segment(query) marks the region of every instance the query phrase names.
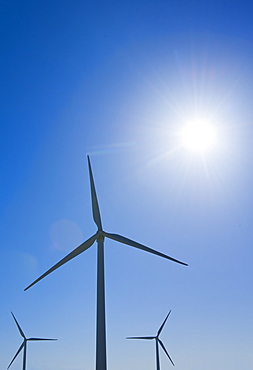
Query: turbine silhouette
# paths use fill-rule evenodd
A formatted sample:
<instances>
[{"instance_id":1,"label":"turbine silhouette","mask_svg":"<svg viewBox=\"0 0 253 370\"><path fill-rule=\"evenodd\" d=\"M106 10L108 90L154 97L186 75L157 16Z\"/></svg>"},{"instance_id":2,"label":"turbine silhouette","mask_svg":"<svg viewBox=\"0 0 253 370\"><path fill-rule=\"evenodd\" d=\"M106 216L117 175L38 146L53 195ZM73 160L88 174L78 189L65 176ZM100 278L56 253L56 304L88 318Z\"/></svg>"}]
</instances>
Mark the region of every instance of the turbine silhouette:
<instances>
[{"instance_id":1,"label":"turbine silhouette","mask_svg":"<svg viewBox=\"0 0 253 370\"><path fill-rule=\"evenodd\" d=\"M37 338L26 338L26 337L20 326L13 313L11 312L12 315L20 333L23 338L23 342L16 353L12 360L7 368L8 370L22 349L24 349L23 354L23 365L22 370L25 370L26 368L26 360L27 346L27 342L30 341L54 341L58 339Z\"/></svg>"},{"instance_id":2,"label":"turbine silhouette","mask_svg":"<svg viewBox=\"0 0 253 370\"><path fill-rule=\"evenodd\" d=\"M106 349L106 334L105 311L105 294L104 271L104 239L105 237L156 255L187 266L187 264L166 255L120 235L106 232L103 230L100 213L91 166L90 160L88 155L88 163L90 182L93 218L98 229L96 233L71 252L42 275L27 287L24 289L26 290L55 270L92 246L95 241L97 241L97 306L96 329L96 370L107 370Z\"/></svg>"},{"instance_id":3,"label":"turbine silhouette","mask_svg":"<svg viewBox=\"0 0 253 370\"><path fill-rule=\"evenodd\" d=\"M159 370L160 370L160 366L159 351L159 345L160 345L168 357L173 366L175 366L175 365L172 360L163 343L159 338L159 336L171 312L171 310L170 310L162 324L159 329L156 336L152 336L136 337L127 337L127 339L138 339L151 340L155 340L156 348L156 369Z\"/></svg>"}]
</instances>

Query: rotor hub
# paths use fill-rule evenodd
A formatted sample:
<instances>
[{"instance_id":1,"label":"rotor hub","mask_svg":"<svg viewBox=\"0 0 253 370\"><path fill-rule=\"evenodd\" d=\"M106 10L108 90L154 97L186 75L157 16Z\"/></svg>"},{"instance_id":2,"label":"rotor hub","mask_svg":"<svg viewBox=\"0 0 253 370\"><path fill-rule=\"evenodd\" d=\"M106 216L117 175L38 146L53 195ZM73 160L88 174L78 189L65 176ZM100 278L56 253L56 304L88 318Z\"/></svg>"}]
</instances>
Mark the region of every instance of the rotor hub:
<instances>
[{"instance_id":1,"label":"rotor hub","mask_svg":"<svg viewBox=\"0 0 253 370\"><path fill-rule=\"evenodd\" d=\"M104 240L104 231L103 230L99 230L97 234L98 234L97 240Z\"/></svg>"}]
</instances>

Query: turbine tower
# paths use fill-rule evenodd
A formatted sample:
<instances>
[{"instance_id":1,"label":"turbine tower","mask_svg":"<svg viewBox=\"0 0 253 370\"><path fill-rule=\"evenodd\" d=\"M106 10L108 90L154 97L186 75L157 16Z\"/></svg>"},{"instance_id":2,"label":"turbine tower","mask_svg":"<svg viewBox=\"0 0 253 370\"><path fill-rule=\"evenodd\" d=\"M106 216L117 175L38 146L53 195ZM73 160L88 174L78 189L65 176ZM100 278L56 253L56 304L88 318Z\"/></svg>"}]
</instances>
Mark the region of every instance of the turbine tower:
<instances>
[{"instance_id":1,"label":"turbine tower","mask_svg":"<svg viewBox=\"0 0 253 370\"><path fill-rule=\"evenodd\" d=\"M13 313L11 312L12 315L14 319L20 333L23 338L23 342L16 353L9 365L7 369L9 369L12 364L18 355L21 351L23 348L23 365L22 370L26 370L26 360L27 346L27 342L30 341L54 341L58 339L37 338L26 338L26 337L20 326Z\"/></svg>"},{"instance_id":2,"label":"turbine tower","mask_svg":"<svg viewBox=\"0 0 253 370\"><path fill-rule=\"evenodd\" d=\"M71 252L42 275L27 287L24 289L26 290L55 270L92 246L95 241L97 241L97 306L96 329L96 370L107 370L106 347L106 333L105 310L105 294L104 271L104 241L105 237L159 256L186 266L187 264L141 244L125 237L117 234L108 233L103 230L100 213L91 166L90 160L88 155L88 163L90 182L93 218L98 229L96 233Z\"/></svg>"},{"instance_id":3,"label":"turbine tower","mask_svg":"<svg viewBox=\"0 0 253 370\"><path fill-rule=\"evenodd\" d=\"M159 351L159 345L160 345L168 357L174 367L175 365L172 360L163 343L159 338L159 336L171 312L171 310L170 310L162 324L159 329L156 336L152 336L136 337L127 337L127 339L136 339L151 340L155 340L156 350L156 369L159 370L160 370L160 366Z\"/></svg>"}]
</instances>

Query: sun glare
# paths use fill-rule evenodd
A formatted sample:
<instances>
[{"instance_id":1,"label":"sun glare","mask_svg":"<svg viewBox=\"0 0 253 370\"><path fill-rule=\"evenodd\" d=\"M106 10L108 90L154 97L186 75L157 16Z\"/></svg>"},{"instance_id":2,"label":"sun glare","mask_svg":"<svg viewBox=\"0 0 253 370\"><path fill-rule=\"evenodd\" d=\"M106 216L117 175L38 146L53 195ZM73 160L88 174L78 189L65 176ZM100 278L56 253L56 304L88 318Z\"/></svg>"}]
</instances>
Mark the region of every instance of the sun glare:
<instances>
[{"instance_id":1,"label":"sun glare","mask_svg":"<svg viewBox=\"0 0 253 370\"><path fill-rule=\"evenodd\" d=\"M186 148L191 150L191 151L204 153L212 149L217 142L217 135L215 127L205 120L201 119L195 119L186 124L184 128L181 130L180 134L181 144Z\"/></svg>"}]
</instances>

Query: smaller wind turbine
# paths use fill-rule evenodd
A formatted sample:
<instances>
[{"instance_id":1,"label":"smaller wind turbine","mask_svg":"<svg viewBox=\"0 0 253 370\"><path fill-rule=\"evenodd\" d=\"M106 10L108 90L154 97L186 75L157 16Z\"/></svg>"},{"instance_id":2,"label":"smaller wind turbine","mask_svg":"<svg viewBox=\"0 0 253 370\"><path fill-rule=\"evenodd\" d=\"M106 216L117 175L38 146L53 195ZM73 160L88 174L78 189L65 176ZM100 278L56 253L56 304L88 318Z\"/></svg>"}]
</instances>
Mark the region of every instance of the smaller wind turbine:
<instances>
[{"instance_id":1,"label":"smaller wind turbine","mask_svg":"<svg viewBox=\"0 0 253 370\"><path fill-rule=\"evenodd\" d=\"M160 370L159 349L159 343L160 345L168 357L174 367L175 365L172 360L163 343L159 338L159 336L171 312L171 310L170 310L162 324L159 329L156 336L152 336L136 337L127 337L127 339L138 339L151 340L155 340L156 346L156 369L159 370Z\"/></svg>"},{"instance_id":2,"label":"smaller wind turbine","mask_svg":"<svg viewBox=\"0 0 253 370\"><path fill-rule=\"evenodd\" d=\"M16 353L9 365L7 369L9 369L12 364L22 349L24 349L23 354L23 366L22 370L25 370L26 368L26 361L27 343L29 341L53 341L58 339L37 338L26 338L26 337L20 326L15 317L13 313L11 312L12 315L20 333L23 338L23 342Z\"/></svg>"}]
</instances>

